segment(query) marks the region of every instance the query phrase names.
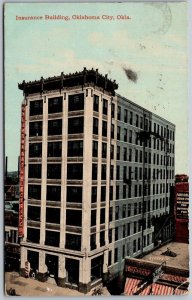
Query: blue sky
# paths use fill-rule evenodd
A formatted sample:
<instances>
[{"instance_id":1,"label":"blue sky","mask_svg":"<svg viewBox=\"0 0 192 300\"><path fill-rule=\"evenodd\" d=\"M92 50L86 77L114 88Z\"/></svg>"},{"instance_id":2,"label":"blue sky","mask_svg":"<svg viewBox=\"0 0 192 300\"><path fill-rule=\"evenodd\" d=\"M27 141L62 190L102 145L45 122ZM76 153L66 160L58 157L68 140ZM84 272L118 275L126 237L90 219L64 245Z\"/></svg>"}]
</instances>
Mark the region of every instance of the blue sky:
<instances>
[{"instance_id":1,"label":"blue sky","mask_svg":"<svg viewBox=\"0 0 192 300\"><path fill-rule=\"evenodd\" d=\"M17 170L17 158L19 154L20 142L20 108L23 97L22 91L18 90L18 83L23 81L38 80L41 76L46 77L58 75L62 72L67 73L78 71L84 68L98 68L100 72L104 74L108 73L108 77L116 80L119 85L118 93L176 124L176 173L188 173L188 98L187 75L187 3L149 3L145 4L139 3L124 3L56 4L47 4L34 3L32 4L6 4L5 11L5 152L9 159L8 170ZM63 15L71 17L70 21L57 20L25 21L16 21L16 16L42 16L47 15ZM123 68L130 68L138 73L138 80L136 84L127 80ZM97 15L101 17L100 21L72 20L73 14L78 15ZM131 20L116 20L117 15L129 15ZM102 15L109 15L114 17L113 21L102 20Z\"/></svg>"}]
</instances>

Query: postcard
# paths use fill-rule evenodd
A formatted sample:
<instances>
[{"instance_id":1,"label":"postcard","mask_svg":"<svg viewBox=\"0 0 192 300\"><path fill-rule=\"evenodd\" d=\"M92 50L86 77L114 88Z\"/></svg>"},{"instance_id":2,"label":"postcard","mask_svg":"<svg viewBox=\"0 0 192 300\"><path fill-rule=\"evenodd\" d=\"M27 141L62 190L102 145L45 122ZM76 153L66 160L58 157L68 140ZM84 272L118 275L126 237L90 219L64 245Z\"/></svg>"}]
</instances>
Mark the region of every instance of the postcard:
<instances>
[{"instance_id":1,"label":"postcard","mask_svg":"<svg viewBox=\"0 0 192 300\"><path fill-rule=\"evenodd\" d=\"M188 293L189 279L189 217L188 104L187 2L153 2L132 3L6 3L4 7L4 47L5 167L4 231L5 235L5 295L40 296L141 295L183 295Z\"/></svg>"}]
</instances>

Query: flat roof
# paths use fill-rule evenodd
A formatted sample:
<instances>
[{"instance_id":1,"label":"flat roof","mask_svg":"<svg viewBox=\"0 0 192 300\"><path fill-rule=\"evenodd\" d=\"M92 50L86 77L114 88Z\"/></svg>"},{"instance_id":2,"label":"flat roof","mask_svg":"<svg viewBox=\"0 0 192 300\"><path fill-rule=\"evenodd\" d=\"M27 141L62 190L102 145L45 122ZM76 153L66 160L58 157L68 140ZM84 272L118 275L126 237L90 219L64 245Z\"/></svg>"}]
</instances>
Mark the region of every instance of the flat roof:
<instances>
[{"instance_id":1,"label":"flat roof","mask_svg":"<svg viewBox=\"0 0 192 300\"><path fill-rule=\"evenodd\" d=\"M161 263L165 261L166 261L166 266L173 267L181 269L185 269L189 270L189 245L184 243L172 242L169 243L142 257L142 260L147 261L154 263ZM168 255L163 255L161 254L167 250L167 248L171 251L177 254L177 256L176 257L166 256Z\"/></svg>"}]
</instances>

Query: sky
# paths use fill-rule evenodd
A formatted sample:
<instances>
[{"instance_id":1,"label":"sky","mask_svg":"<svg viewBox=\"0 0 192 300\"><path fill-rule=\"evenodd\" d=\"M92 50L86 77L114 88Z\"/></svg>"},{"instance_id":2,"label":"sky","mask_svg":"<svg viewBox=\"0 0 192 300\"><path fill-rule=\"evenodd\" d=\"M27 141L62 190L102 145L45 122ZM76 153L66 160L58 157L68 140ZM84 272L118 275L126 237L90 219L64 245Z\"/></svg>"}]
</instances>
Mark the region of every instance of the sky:
<instances>
[{"instance_id":1,"label":"sky","mask_svg":"<svg viewBox=\"0 0 192 300\"><path fill-rule=\"evenodd\" d=\"M18 86L23 80L28 81L39 80L41 76L45 78L52 76L58 76L62 72L67 74L83 70L84 67L98 69L103 75L108 74L108 78L115 79L119 86L117 92L123 96L164 118L176 125L175 148L175 173L189 173L188 152L188 82L187 74L188 70L187 49L187 3L156 3L83 3L79 4L75 3L68 4L54 3L45 4L35 3L10 3L5 5L4 45L5 49L5 98L4 102L5 114L5 154L8 158L8 171L17 170L17 161L20 150L21 103L23 99L23 95ZM138 77L137 82L133 82L127 79L124 68L128 68L136 72ZM76 20L71 17L75 15L100 16L99 20ZM45 20L45 15L58 15L67 16L70 20ZM16 20L16 16L42 16L43 20ZM113 20L105 19L101 16L111 16ZM129 16L128 20L117 16Z\"/></svg>"}]
</instances>

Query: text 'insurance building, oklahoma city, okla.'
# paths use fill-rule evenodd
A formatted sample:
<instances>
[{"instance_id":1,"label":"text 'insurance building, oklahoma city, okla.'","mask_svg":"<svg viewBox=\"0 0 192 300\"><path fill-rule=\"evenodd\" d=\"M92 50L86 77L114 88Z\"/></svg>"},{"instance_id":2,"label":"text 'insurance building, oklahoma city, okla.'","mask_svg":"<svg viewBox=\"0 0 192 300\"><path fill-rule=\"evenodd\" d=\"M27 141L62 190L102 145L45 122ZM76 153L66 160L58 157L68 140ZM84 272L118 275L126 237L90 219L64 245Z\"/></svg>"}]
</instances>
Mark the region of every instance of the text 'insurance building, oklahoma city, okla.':
<instances>
[{"instance_id":1,"label":"text 'insurance building, oklahoma city, okla.'","mask_svg":"<svg viewBox=\"0 0 192 300\"><path fill-rule=\"evenodd\" d=\"M38 280L46 281L48 276L53 276L59 286L67 287L72 286L82 292L86 292L99 283L104 282L111 278L115 278L123 269L125 256L136 257L150 251L156 246L172 238L172 225L171 218L172 212L171 190L174 183L174 136L175 126L171 123L115 93L119 85L98 73L98 70L89 70L85 68L82 72L43 79L32 82L23 82L19 85L19 89L23 90L24 98L22 105L22 127L20 181L20 205L19 234L21 238L21 274L25 275L25 264L28 260Z\"/></svg>"}]
</instances>

